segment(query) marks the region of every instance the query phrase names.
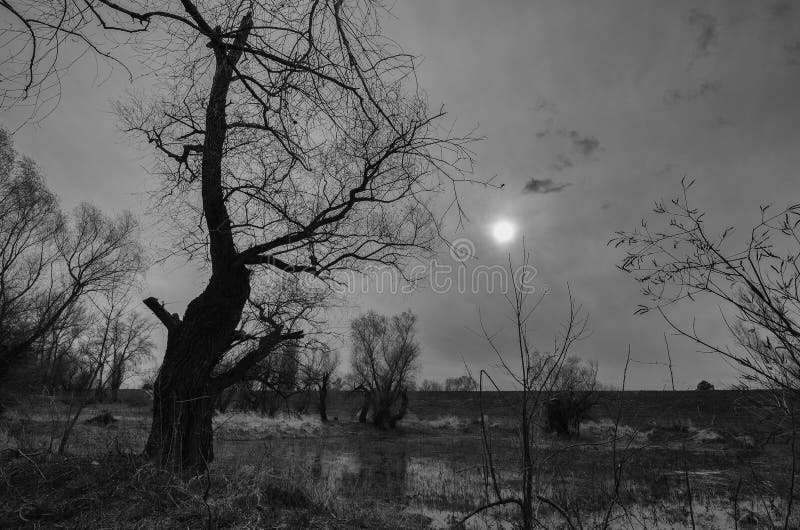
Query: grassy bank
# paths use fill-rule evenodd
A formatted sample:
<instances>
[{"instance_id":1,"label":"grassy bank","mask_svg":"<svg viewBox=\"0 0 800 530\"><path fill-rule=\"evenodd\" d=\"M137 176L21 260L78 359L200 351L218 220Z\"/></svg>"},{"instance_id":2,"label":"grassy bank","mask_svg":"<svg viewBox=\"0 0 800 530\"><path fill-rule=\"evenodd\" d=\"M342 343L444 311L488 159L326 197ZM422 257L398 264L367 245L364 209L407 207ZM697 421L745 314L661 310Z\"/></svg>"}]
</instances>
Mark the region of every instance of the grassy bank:
<instances>
[{"instance_id":1,"label":"grassy bank","mask_svg":"<svg viewBox=\"0 0 800 530\"><path fill-rule=\"evenodd\" d=\"M154 467L139 457L150 423L148 403L92 404L82 411L64 455L54 454L69 406L59 399L36 397L19 400L6 411L0 425L0 527L167 528L448 528L485 498L477 410L453 407L454 412L426 413L438 405L433 392L419 401L396 431L384 432L345 418L324 425L314 416L263 417L253 413L231 412L214 417L216 458L205 476L177 478ZM782 522L789 482L789 453L785 443L762 443L758 432L747 432L745 421L722 417L729 406L715 394L716 412L698 416L696 401L691 414L633 419L618 426L599 407L595 418L582 424L580 439L564 440L542 434L537 445L537 488L575 516L586 529L602 523L611 498L618 506L611 521L614 528L692 528L727 528L775 528ZM497 410L489 418L499 470L510 488L517 488L515 433L512 417ZM516 513L510 508L499 508L469 522L468 528L509 527ZM557 513L543 505L537 514L551 529L565 526ZM675 405L675 400L650 407L651 415ZM115 420L107 423L88 422L107 411ZM623 468L622 484L614 485L614 469ZM608 442L615 431L620 439L615 450Z\"/></svg>"}]
</instances>

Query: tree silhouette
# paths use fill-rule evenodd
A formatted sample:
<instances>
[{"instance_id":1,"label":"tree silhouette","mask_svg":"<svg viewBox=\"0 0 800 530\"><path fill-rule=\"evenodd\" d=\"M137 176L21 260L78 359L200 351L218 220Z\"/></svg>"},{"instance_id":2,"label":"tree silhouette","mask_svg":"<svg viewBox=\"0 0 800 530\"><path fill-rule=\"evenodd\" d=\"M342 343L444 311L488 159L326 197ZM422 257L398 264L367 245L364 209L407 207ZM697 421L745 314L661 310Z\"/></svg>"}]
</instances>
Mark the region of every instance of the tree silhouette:
<instances>
[{"instance_id":1,"label":"tree silhouette","mask_svg":"<svg viewBox=\"0 0 800 530\"><path fill-rule=\"evenodd\" d=\"M58 74L81 47L113 64L135 65L155 78L154 93L118 104L125 128L156 148L161 185L158 193L170 232L177 233L175 251L209 264L209 282L180 316L169 311L152 296L145 301L169 334L164 359L154 386L153 422L145 452L164 466L203 469L213 458L211 419L216 396L286 340L298 340L305 332L303 319L284 312L258 311L262 324L256 333L240 326L248 302L280 295L280 289L270 289L281 275L308 275L310 281L347 283L347 274L376 263L403 271L408 259L430 251L437 241L442 218L433 209L461 211L457 198L433 201L429 193L452 190L470 164L469 137L455 137L439 125L443 111L432 112L414 82L414 59L380 33L381 10L370 1L312 0L280 3L267 1L159 2L144 0L123 4L109 0L54 3L29 0L0 3L10 14L20 48L17 57L26 57L4 87L3 102L46 101ZM226 362L234 348L237 362Z\"/></svg>"}]
</instances>

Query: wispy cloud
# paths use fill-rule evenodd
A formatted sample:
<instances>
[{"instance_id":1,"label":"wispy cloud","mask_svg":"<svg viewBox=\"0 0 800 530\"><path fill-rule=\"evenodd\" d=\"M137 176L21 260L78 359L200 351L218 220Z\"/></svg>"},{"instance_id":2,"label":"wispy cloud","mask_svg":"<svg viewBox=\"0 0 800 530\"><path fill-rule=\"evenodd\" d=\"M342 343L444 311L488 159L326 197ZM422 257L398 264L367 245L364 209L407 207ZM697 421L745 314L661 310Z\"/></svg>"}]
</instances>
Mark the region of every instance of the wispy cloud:
<instances>
[{"instance_id":1,"label":"wispy cloud","mask_svg":"<svg viewBox=\"0 0 800 530\"><path fill-rule=\"evenodd\" d=\"M577 152L584 157L588 157L598 150L600 146L599 140L594 136L581 133L577 130L557 129L551 129L549 128L536 133L537 138L543 138L552 135L566 138L571 141L573 150Z\"/></svg>"},{"instance_id":2,"label":"wispy cloud","mask_svg":"<svg viewBox=\"0 0 800 530\"><path fill-rule=\"evenodd\" d=\"M599 149L600 143L596 137L589 135L582 135L576 131L570 131L569 137L573 142L574 147L584 156L589 156Z\"/></svg>"},{"instance_id":3,"label":"wispy cloud","mask_svg":"<svg viewBox=\"0 0 800 530\"><path fill-rule=\"evenodd\" d=\"M778 2L767 7L768 12L770 16L776 19L782 19L790 15L793 9L793 6L787 2Z\"/></svg>"},{"instance_id":4,"label":"wispy cloud","mask_svg":"<svg viewBox=\"0 0 800 530\"><path fill-rule=\"evenodd\" d=\"M523 193L530 193L543 194L559 192L572 185L570 182L555 182L551 179L541 179L531 178L525 185L523 189Z\"/></svg>"},{"instance_id":5,"label":"wispy cloud","mask_svg":"<svg viewBox=\"0 0 800 530\"><path fill-rule=\"evenodd\" d=\"M692 9L686 20L691 28L696 32L695 51L694 59L708 54L711 49L716 46L719 40L719 24L717 20L713 15L701 11L697 9Z\"/></svg>"},{"instance_id":6,"label":"wispy cloud","mask_svg":"<svg viewBox=\"0 0 800 530\"><path fill-rule=\"evenodd\" d=\"M550 165L550 168L556 171L561 171L565 169L570 168L574 166L572 159L565 153L560 153L555 157L555 161Z\"/></svg>"},{"instance_id":7,"label":"wispy cloud","mask_svg":"<svg viewBox=\"0 0 800 530\"><path fill-rule=\"evenodd\" d=\"M784 51L788 63L794 65L800 65L800 40L791 44L784 45Z\"/></svg>"},{"instance_id":8,"label":"wispy cloud","mask_svg":"<svg viewBox=\"0 0 800 530\"><path fill-rule=\"evenodd\" d=\"M711 94L719 92L720 86L718 82L710 81L704 81L699 86L689 89L674 89L667 92L664 97L664 102L668 105L675 105L681 103L693 101Z\"/></svg>"}]
</instances>

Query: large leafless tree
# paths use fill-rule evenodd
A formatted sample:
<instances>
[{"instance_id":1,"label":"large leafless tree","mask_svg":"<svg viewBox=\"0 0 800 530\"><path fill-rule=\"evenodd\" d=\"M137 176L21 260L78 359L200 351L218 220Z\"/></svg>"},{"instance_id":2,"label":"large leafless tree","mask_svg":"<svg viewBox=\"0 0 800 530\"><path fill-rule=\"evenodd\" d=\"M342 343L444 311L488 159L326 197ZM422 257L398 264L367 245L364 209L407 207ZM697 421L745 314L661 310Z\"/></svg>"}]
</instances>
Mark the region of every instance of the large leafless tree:
<instances>
[{"instance_id":1,"label":"large leafless tree","mask_svg":"<svg viewBox=\"0 0 800 530\"><path fill-rule=\"evenodd\" d=\"M143 268L142 251L138 242L137 223L128 212L111 219L91 204L80 204L71 215L64 214L33 161L18 157L6 132L0 129L0 380L25 355L52 332L66 325L77 309L76 305L86 297L108 292L116 285L131 283Z\"/></svg>"},{"instance_id":2,"label":"large leafless tree","mask_svg":"<svg viewBox=\"0 0 800 530\"><path fill-rule=\"evenodd\" d=\"M168 231L180 234L176 249L209 263L209 282L180 316L167 310L153 297L145 301L168 331L167 347L154 391L154 417L146 452L162 465L201 468L213 458L211 419L216 396L286 340L296 339L304 330L288 331L283 320L266 318L262 335L252 338L253 347L233 364L221 363L242 338L241 317L259 279L279 272L313 276L322 281L347 281L341 274L360 270L365 264L379 263L403 270L407 259L432 248L437 239L441 217L432 212L459 206L448 199L430 199L432 191L452 190L471 154L464 148L468 138L455 138L439 125L441 111L431 112L415 84L413 59L380 33L381 8L368 0L213 1L71 0L57 4L38 0L2 1L15 23L15 42L21 42L15 61L18 84L5 89L5 102L46 100L55 76L76 55L63 50L68 39L94 55L129 65L131 56L140 59L133 71L153 74L151 94L118 105L126 129L146 140L159 153L157 172L162 176L159 197L170 222Z\"/></svg>"}]
</instances>

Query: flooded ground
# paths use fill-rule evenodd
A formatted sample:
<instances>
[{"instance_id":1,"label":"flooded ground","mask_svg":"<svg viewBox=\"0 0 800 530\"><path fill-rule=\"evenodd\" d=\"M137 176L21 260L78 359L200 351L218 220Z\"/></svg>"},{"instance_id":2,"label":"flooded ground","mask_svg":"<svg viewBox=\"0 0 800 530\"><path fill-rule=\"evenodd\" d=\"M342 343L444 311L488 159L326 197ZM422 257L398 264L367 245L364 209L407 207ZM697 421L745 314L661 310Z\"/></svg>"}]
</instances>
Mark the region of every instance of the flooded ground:
<instances>
[{"instance_id":1,"label":"flooded ground","mask_svg":"<svg viewBox=\"0 0 800 530\"><path fill-rule=\"evenodd\" d=\"M604 432L588 429L580 440L565 441L546 437L537 447L537 492L563 507L576 527L591 528L608 518L614 528L693 528L720 528L760 528L782 527L785 502L781 470L771 468L769 451L729 443L704 431L692 432L690 437L660 438L658 444L648 442L647 433L628 433L628 438L621 439L615 452L609 444L602 444ZM291 483L313 484L320 495L392 504L425 516L433 528L449 528L487 500L478 429L476 425L427 422L409 422L394 432L381 432L359 423L338 423L323 425L312 421L277 429L260 439L228 439L218 444L217 465L243 473L264 474ZM514 431L497 428L493 440L497 471L506 492L521 490ZM512 528L516 507L495 508L469 520L466 528ZM538 503L537 518L548 528L570 527L562 516L545 503ZM622 469L620 483L615 487L614 469Z\"/></svg>"}]
</instances>

